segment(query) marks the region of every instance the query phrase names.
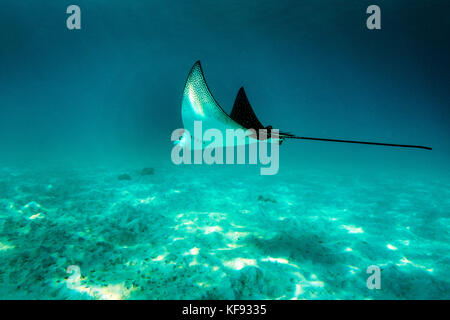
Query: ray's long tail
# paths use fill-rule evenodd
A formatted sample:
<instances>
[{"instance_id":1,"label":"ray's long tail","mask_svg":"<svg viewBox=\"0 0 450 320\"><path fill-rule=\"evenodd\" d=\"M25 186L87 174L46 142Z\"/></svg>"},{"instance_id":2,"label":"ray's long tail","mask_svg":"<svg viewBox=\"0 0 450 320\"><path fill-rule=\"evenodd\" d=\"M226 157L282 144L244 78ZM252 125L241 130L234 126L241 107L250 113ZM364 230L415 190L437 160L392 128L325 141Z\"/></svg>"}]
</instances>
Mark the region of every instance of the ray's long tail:
<instances>
[{"instance_id":1,"label":"ray's long tail","mask_svg":"<svg viewBox=\"0 0 450 320\"><path fill-rule=\"evenodd\" d=\"M292 134L280 132L279 136L280 136L281 139L292 139L311 140L315 141L336 142L345 143L362 144L373 145L388 146L392 147L415 148L428 150L432 150L432 148L431 147L415 145L396 144L388 143L372 142L362 141L348 140L334 139L322 138L304 137L296 136Z\"/></svg>"}]
</instances>

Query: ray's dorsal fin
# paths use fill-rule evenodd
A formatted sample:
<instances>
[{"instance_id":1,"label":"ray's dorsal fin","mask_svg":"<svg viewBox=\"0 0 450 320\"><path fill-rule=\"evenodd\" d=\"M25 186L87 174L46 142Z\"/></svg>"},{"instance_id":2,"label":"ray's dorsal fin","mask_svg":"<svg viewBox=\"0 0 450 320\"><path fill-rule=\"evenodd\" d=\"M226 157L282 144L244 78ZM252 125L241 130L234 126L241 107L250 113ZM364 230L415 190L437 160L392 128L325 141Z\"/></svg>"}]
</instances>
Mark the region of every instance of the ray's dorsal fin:
<instances>
[{"instance_id":1,"label":"ray's dorsal fin","mask_svg":"<svg viewBox=\"0 0 450 320\"><path fill-rule=\"evenodd\" d=\"M249 102L243 87L242 86L239 90L232 109L230 116L232 119L247 129L253 129L257 130L265 128L258 119L253 110Z\"/></svg>"}]
</instances>

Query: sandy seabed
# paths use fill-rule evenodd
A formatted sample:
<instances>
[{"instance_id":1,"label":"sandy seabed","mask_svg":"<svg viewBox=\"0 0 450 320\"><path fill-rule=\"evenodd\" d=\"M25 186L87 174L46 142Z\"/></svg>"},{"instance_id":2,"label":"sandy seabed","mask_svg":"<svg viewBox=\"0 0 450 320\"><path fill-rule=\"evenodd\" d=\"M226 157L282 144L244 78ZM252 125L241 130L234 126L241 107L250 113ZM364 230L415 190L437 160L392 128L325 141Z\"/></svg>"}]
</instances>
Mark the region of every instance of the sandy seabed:
<instances>
[{"instance_id":1,"label":"sandy seabed","mask_svg":"<svg viewBox=\"0 0 450 320\"><path fill-rule=\"evenodd\" d=\"M141 168L126 170L106 169L39 171L4 168L0 170L0 299L332 299L450 299L450 184L446 181L384 177L369 177L308 172L291 172L270 177L261 177L256 170L250 174L229 169L209 170L186 166L155 168L154 175L141 175ZM367 269L371 264L381 268L381 290L369 290L366 285Z\"/></svg>"}]
</instances>

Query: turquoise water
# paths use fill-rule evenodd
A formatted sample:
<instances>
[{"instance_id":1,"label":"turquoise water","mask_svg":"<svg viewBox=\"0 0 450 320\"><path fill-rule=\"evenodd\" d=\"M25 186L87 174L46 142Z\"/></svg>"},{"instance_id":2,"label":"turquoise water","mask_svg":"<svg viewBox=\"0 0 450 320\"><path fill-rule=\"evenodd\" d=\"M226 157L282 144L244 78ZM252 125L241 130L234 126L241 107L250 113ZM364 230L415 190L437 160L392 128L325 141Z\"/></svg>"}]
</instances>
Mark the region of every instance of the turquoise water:
<instances>
[{"instance_id":1,"label":"turquoise water","mask_svg":"<svg viewBox=\"0 0 450 320\"><path fill-rule=\"evenodd\" d=\"M382 30L370 31L365 27L367 1L257 1L172 1L168 3L148 1L78 1L82 12L82 30L70 31L66 29L66 4L49 1L3 1L0 8L0 299L450 299L450 179L449 44L448 4L444 1L377 1L382 11ZM237 91L242 85L261 123L302 136L433 146L433 151L305 141L285 141L280 148L279 174L261 177L259 165L175 165L170 161L172 131L181 127L182 92L188 71L200 59L210 90L225 111L230 112ZM381 289L367 289L368 267L374 265L381 269Z\"/></svg>"}]
</instances>

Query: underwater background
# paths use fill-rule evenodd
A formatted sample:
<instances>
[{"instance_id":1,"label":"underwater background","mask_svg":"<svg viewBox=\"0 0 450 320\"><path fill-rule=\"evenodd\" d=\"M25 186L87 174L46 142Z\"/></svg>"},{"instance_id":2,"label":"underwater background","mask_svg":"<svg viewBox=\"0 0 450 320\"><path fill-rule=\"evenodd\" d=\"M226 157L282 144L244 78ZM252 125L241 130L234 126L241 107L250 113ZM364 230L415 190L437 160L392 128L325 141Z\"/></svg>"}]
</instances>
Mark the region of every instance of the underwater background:
<instances>
[{"instance_id":1,"label":"underwater background","mask_svg":"<svg viewBox=\"0 0 450 320\"><path fill-rule=\"evenodd\" d=\"M0 9L0 299L450 299L450 170L450 118L449 1L330 1L206 1L114 1L23 1L1 0ZM171 161L171 131L181 127L181 104L183 87L190 67L200 59L210 90L224 109L229 113L239 88L243 85L261 123L302 136L433 146L433 151L308 141L285 141L280 148L280 167L277 176L260 176L259 165L174 165ZM66 29L66 8L73 3L81 7L81 30ZM381 30L366 29L366 8L373 3L381 8ZM368 290L366 269L373 264L381 268L381 289Z\"/></svg>"}]
</instances>

